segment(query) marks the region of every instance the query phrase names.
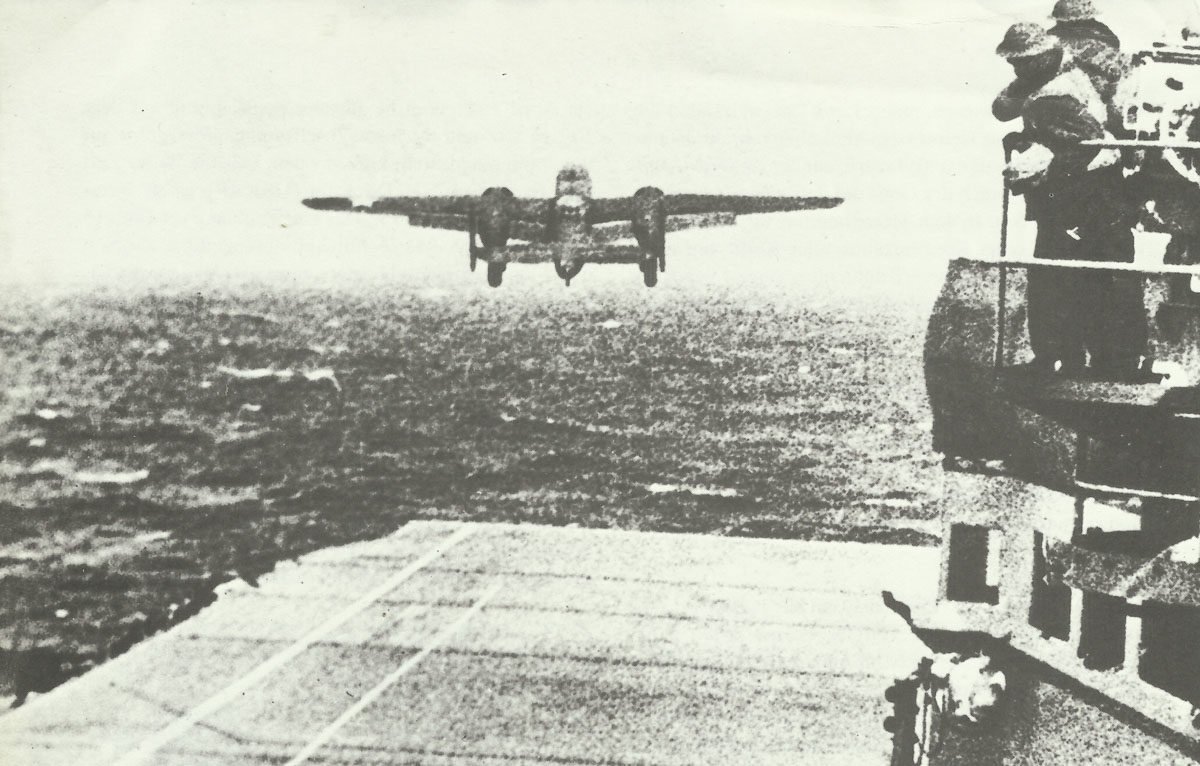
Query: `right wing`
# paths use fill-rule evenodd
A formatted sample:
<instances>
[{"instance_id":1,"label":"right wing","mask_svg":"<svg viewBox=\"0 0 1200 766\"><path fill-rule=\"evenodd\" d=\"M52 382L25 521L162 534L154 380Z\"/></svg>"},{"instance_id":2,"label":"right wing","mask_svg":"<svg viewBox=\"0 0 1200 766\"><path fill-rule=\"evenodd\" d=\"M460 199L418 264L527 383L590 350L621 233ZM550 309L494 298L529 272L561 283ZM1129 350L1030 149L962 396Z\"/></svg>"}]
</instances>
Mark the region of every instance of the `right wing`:
<instances>
[{"instance_id":1,"label":"right wing","mask_svg":"<svg viewBox=\"0 0 1200 766\"><path fill-rule=\"evenodd\" d=\"M836 207L844 201L838 197L794 197L772 196L669 194L663 196L667 216L722 214L736 215L810 210ZM589 220L594 224L616 221L629 221L634 213L633 198L601 198L593 200L589 212Z\"/></svg>"},{"instance_id":2,"label":"right wing","mask_svg":"<svg viewBox=\"0 0 1200 766\"><path fill-rule=\"evenodd\" d=\"M730 213L736 215L812 210L836 207L844 201L840 197L802 197L764 196L669 194L664 197L667 215Z\"/></svg>"}]
</instances>

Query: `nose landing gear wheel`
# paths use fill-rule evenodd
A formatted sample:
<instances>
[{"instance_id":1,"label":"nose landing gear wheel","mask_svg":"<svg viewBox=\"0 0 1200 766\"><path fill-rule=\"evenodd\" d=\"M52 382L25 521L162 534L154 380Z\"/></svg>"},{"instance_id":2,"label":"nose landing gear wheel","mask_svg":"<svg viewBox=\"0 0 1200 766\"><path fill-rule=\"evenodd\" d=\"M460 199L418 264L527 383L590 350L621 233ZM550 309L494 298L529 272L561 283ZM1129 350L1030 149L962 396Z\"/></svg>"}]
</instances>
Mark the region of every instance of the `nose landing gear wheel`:
<instances>
[{"instance_id":1,"label":"nose landing gear wheel","mask_svg":"<svg viewBox=\"0 0 1200 766\"><path fill-rule=\"evenodd\" d=\"M570 286L571 281L581 270L583 264L577 263L570 266L564 266L560 260L554 259L554 265L556 273L560 278L564 280L566 286Z\"/></svg>"},{"instance_id":2,"label":"nose landing gear wheel","mask_svg":"<svg viewBox=\"0 0 1200 766\"><path fill-rule=\"evenodd\" d=\"M487 267L487 282L490 287L499 287L502 283L505 267L505 263L488 262Z\"/></svg>"}]
</instances>

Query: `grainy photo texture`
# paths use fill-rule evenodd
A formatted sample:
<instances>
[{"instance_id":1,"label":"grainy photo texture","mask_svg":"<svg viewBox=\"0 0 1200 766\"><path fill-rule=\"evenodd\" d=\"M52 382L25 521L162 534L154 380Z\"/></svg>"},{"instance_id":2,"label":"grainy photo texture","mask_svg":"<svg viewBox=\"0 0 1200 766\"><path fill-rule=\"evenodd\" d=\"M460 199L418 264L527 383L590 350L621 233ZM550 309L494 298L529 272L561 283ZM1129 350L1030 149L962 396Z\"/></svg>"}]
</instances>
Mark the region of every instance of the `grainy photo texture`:
<instances>
[{"instance_id":1,"label":"grainy photo texture","mask_svg":"<svg viewBox=\"0 0 1200 766\"><path fill-rule=\"evenodd\" d=\"M37 765L396 764L828 764L899 766L1197 763L1200 748L1200 7L1195 0L638 1L9 0L0 14L0 763Z\"/></svg>"}]
</instances>

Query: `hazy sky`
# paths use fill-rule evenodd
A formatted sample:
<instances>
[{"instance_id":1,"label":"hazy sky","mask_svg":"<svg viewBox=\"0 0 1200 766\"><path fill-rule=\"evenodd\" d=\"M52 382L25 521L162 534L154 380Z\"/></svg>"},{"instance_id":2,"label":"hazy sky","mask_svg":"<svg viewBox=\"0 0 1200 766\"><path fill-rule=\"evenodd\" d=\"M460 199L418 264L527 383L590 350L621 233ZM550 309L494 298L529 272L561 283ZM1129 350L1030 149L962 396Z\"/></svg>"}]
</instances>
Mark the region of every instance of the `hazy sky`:
<instances>
[{"instance_id":1,"label":"hazy sky","mask_svg":"<svg viewBox=\"0 0 1200 766\"><path fill-rule=\"evenodd\" d=\"M365 2L208 0L204 2L56 0L7 0L0 12L0 280L101 278L124 272L394 270L439 270L467 280L458 235L409 229L401 219L315 213L298 204L306 196L347 195L366 201L385 194L472 193L502 183L521 195L549 195L558 166L579 161L591 168L597 195L625 195L650 182L669 191L841 195L848 201L840 210L751 221L725 232L680 234L697 252L763 252L762 259L869 258L939 264L954 254L981 255L995 250L1002 127L990 119L989 103L1010 73L993 49L1012 20L1045 19L1053 1L621 2ZM1196 0L1097 0L1102 15L1132 47L1195 15Z\"/></svg>"}]
</instances>

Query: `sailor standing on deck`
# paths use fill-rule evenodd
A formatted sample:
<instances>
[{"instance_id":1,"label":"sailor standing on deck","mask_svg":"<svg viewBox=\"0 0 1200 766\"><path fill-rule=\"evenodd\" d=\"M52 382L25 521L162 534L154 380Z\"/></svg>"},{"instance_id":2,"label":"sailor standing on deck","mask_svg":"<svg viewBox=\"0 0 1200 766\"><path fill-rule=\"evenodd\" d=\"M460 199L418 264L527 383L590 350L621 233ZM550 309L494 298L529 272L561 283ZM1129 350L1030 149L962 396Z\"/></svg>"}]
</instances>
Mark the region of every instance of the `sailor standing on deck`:
<instances>
[{"instance_id":1,"label":"sailor standing on deck","mask_svg":"<svg viewBox=\"0 0 1200 766\"><path fill-rule=\"evenodd\" d=\"M1062 43L1038 24L1018 23L1009 29L996 51L1012 65L1016 78L995 100L992 113L1003 122L1022 117L1023 131L1006 137L1006 154L1016 150L1004 172L1010 190L1025 197L1027 219L1038 222L1034 257L1042 260L1133 261L1133 207L1127 199L1117 152L1079 146L1081 140L1106 138L1107 106L1088 75L1074 63ZM1108 378L1135 374L1147 341L1140 277L1098 270L1034 267L1028 271L1028 318L1030 338L1038 367L1070 373L1083 371L1090 354L1091 368Z\"/></svg>"},{"instance_id":2,"label":"sailor standing on deck","mask_svg":"<svg viewBox=\"0 0 1200 766\"><path fill-rule=\"evenodd\" d=\"M1119 38L1108 26L1096 19L1096 10L1091 0L1058 0L1052 11L1052 18L1056 23L1047 31L1060 41L1072 62L1087 74L1109 110L1108 128L1113 131L1123 130L1123 119L1118 108L1114 104L1117 86L1132 66L1131 58L1121 52Z\"/></svg>"}]
</instances>

